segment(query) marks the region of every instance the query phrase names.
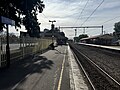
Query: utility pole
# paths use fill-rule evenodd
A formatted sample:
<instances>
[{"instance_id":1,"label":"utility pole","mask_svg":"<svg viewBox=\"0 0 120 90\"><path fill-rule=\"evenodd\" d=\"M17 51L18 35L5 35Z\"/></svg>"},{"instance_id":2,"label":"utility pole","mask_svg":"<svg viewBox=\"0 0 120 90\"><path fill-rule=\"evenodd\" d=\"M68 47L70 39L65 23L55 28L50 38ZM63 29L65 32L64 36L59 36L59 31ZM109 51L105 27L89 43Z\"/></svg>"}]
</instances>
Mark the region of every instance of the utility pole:
<instances>
[{"instance_id":1,"label":"utility pole","mask_svg":"<svg viewBox=\"0 0 120 90\"><path fill-rule=\"evenodd\" d=\"M7 68L11 67L10 66L10 54L9 41L9 33L8 24L6 25L7 27L6 26L7 34L6 38L7 42L6 49L7 63Z\"/></svg>"},{"instance_id":2,"label":"utility pole","mask_svg":"<svg viewBox=\"0 0 120 90\"><path fill-rule=\"evenodd\" d=\"M83 28L83 34L85 34L85 28Z\"/></svg>"},{"instance_id":3,"label":"utility pole","mask_svg":"<svg viewBox=\"0 0 120 90\"><path fill-rule=\"evenodd\" d=\"M102 27L102 36L104 33L103 28L103 24Z\"/></svg>"},{"instance_id":4,"label":"utility pole","mask_svg":"<svg viewBox=\"0 0 120 90\"><path fill-rule=\"evenodd\" d=\"M77 29L75 29L75 38L77 35Z\"/></svg>"},{"instance_id":5,"label":"utility pole","mask_svg":"<svg viewBox=\"0 0 120 90\"><path fill-rule=\"evenodd\" d=\"M52 42L53 44L53 40L54 34L53 35L54 29L55 27L53 23L56 22L55 20L51 21L50 19L49 22L52 22L51 26L52 36Z\"/></svg>"},{"instance_id":6,"label":"utility pole","mask_svg":"<svg viewBox=\"0 0 120 90\"><path fill-rule=\"evenodd\" d=\"M75 29L75 33L74 42L76 42L76 37L77 39L76 35L77 37L77 29Z\"/></svg>"},{"instance_id":7,"label":"utility pole","mask_svg":"<svg viewBox=\"0 0 120 90\"><path fill-rule=\"evenodd\" d=\"M54 30L54 24L52 23L57 22L55 20L51 21L50 19L49 22L52 22L51 26L51 30Z\"/></svg>"},{"instance_id":8,"label":"utility pole","mask_svg":"<svg viewBox=\"0 0 120 90\"><path fill-rule=\"evenodd\" d=\"M53 25L53 22L56 22L56 20L51 21L50 19L49 22L52 22Z\"/></svg>"}]
</instances>

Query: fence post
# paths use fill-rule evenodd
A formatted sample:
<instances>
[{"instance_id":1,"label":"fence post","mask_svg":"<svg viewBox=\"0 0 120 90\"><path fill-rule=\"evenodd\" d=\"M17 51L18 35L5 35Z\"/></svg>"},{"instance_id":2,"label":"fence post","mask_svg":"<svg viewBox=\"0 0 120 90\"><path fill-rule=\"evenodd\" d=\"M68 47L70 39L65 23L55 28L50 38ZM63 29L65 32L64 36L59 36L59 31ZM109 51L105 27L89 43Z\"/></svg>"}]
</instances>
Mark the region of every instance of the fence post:
<instances>
[{"instance_id":1,"label":"fence post","mask_svg":"<svg viewBox=\"0 0 120 90\"><path fill-rule=\"evenodd\" d=\"M2 49L1 51L2 47L2 40L1 39L3 38L0 38L0 68L1 66L2 61L1 59L1 55Z\"/></svg>"},{"instance_id":2,"label":"fence post","mask_svg":"<svg viewBox=\"0 0 120 90\"><path fill-rule=\"evenodd\" d=\"M36 37L35 39L35 55L36 53Z\"/></svg>"},{"instance_id":3,"label":"fence post","mask_svg":"<svg viewBox=\"0 0 120 90\"><path fill-rule=\"evenodd\" d=\"M6 30L7 28L7 32L6 41L7 39L6 51L7 61L6 59L7 63L7 66L5 67L9 68L10 66L10 54L9 41L9 35L8 24L7 26Z\"/></svg>"},{"instance_id":4,"label":"fence post","mask_svg":"<svg viewBox=\"0 0 120 90\"><path fill-rule=\"evenodd\" d=\"M24 57L24 53L25 55L24 48L24 36L22 36L22 40L23 46L23 59Z\"/></svg>"}]
</instances>

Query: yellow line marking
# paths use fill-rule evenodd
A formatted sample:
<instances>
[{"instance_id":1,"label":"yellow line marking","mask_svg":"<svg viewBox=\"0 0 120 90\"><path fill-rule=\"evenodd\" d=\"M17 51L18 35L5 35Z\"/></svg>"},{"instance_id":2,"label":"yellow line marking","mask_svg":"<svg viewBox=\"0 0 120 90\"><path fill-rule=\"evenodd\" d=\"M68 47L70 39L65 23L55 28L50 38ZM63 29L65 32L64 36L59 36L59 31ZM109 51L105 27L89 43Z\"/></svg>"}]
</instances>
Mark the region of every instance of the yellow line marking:
<instances>
[{"instance_id":1,"label":"yellow line marking","mask_svg":"<svg viewBox=\"0 0 120 90\"><path fill-rule=\"evenodd\" d=\"M63 73L65 60L65 54L64 57L62 64L62 71L61 69L60 77L57 90L60 90L61 89L61 85ZM66 48L65 51L66 53Z\"/></svg>"}]
</instances>

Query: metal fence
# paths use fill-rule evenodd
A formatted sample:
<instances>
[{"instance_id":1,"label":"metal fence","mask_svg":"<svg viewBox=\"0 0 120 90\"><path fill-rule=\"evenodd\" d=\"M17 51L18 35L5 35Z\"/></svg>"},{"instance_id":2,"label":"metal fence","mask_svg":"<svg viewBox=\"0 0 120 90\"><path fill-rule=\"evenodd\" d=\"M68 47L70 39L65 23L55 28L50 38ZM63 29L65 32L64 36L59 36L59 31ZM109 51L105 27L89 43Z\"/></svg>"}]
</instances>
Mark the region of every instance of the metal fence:
<instances>
[{"instance_id":1,"label":"metal fence","mask_svg":"<svg viewBox=\"0 0 120 90\"><path fill-rule=\"evenodd\" d=\"M3 63L4 64L6 60L6 47L5 49L6 44L3 44L3 40L5 39L1 38L0 39L0 66L1 68Z\"/></svg>"},{"instance_id":2,"label":"metal fence","mask_svg":"<svg viewBox=\"0 0 120 90\"><path fill-rule=\"evenodd\" d=\"M56 41L55 39L51 38L35 38L25 37L21 37L19 41L21 42L17 43L10 44L10 59L11 63L12 61L21 59L27 57L29 55L38 53L42 52L46 49L48 48L48 47L51 43ZM6 56L6 45L7 44L3 43L3 39L1 37L0 42L0 48L1 46L0 51L0 68L5 67L7 63Z\"/></svg>"}]
</instances>

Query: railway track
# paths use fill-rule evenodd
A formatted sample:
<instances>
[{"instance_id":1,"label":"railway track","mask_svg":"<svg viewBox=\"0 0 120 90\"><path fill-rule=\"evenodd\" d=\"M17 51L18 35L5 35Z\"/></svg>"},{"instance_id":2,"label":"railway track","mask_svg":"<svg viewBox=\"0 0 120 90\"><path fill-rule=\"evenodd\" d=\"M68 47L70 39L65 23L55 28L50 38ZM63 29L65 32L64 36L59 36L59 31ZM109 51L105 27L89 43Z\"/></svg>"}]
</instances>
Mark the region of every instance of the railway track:
<instances>
[{"instance_id":1,"label":"railway track","mask_svg":"<svg viewBox=\"0 0 120 90\"><path fill-rule=\"evenodd\" d=\"M74 55L76 58L78 64L82 69L84 73L88 80L89 84L90 84L92 89L95 90L120 90L120 83L111 76L101 68L89 58L81 52L80 53L79 49L72 44L70 44L70 46L74 53Z\"/></svg>"}]
</instances>

